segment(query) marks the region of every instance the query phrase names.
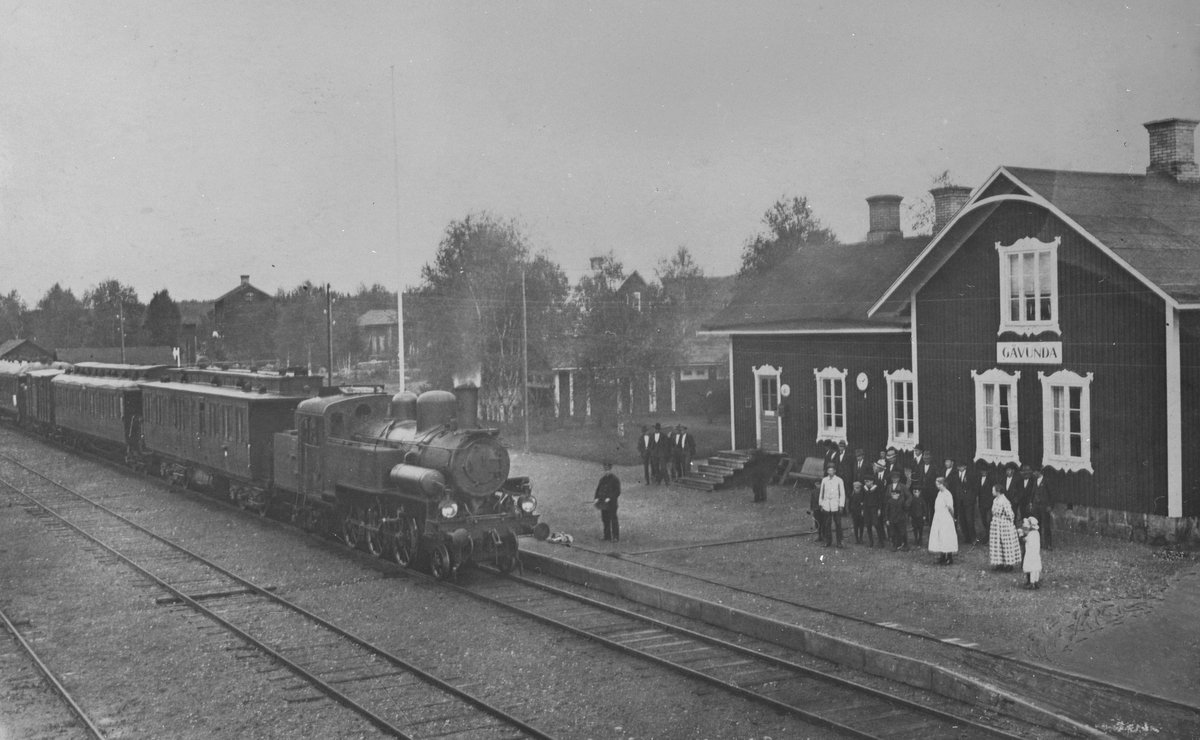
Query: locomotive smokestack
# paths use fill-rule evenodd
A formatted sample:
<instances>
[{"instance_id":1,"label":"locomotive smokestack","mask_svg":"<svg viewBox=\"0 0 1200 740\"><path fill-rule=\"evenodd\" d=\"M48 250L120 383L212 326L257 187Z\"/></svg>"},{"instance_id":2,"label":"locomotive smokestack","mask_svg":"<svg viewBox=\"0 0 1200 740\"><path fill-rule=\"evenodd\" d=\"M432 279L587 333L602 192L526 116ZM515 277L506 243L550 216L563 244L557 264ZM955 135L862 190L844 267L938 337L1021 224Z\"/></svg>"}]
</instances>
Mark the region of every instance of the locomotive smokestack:
<instances>
[{"instance_id":1,"label":"locomotive smokestack","mask_svg":"<svg viewBox=\"0 0 1200 740\"><path fill-rule=\"evenodd\" d=\"M479 427L478 416L478 408L479 388L472 386L455 387L454 394L457 400L458 410L458 429L475 429Z\"/></svg>"}]
</instances>

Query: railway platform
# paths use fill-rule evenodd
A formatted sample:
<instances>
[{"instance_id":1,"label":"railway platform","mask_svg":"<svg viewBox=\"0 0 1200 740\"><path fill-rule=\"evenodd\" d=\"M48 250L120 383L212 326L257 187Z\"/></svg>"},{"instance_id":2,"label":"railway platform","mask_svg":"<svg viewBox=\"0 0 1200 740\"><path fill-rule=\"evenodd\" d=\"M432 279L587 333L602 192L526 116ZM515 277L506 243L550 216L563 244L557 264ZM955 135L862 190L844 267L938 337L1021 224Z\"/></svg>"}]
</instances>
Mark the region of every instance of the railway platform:
<instances>
[{"instance_id":1,"label":"railway platform","mask_svg":"<svg viewBox=\"0 0 1200 740\"><path fill-rule=\"evenodd\" d=\"M825 548L816 541L807 490L773 486L765 503L756 505L748 488L704 492L677 486L645 485L641 467L616 468L622 481L620 542L602 542L599 517L590 504L600 465L536 454L515 454L513 471L533 477L544 522L573 538L571 546L523 541L526 567L595 586L670 611L772 638L845 664L868 669L1009 713L1043 713L1045 721L1098 736L1128 737L1131 726L1171 731L1200 721L1200 646L1190 629L1200 601L1200 566L1194 558L1159 569L1152 547L1057 531L1054 550L1047 553L1043 587L1037 591L1023 590L1021 574L990 571L986 545L963 545L953 566L936 567L933 556L916 547L907 552L856 542L848 517L844 517L844 547ZM1108 561L1112 576L1103 587L1075 582L1074 574ZM1124 573L1140 573L1133 583L1122 583Z\"/></svg>"}]
</instances>

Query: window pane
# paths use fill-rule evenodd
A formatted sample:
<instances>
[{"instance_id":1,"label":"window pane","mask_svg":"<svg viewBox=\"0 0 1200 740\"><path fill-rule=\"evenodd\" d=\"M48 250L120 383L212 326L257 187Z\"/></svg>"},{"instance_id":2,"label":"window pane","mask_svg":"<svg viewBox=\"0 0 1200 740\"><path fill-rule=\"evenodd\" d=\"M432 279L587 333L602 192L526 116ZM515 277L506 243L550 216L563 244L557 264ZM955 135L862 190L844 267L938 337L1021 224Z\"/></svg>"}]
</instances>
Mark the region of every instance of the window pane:
<instances>
[{"instance_id":1,"label":"window pane","mask_svg":"<svg viewBox=\"0 0 1200 740\"><path fill-rule=\"evenodd\" d=\"M986 384L983 386L984 392L984 410L985 448L989 450L995 450L995 402L994 397L995 386L991 384Z\"/></svg>"},{"instance_id":2,"label":"window pane","mask_svg":"<svg viewBox=\"0 0 1200 740\"><path fill-rule=\"evenodd\" d=\"M1023 297L1025 304L1025 321L1036 321L1036 308L1035 269L1034 260L1036 255L1032 253L1027 253L1022 256Z\"/></svg>"},{"instance_id":3,"label":"window pane","mask_svg":"<svg viewBox=\"0 0 1200 740\"><path fill-rule=\"evenodd\" d=\"M1070 456L1079 458L1083 456L1082 445L1083 441L1082 434L1082 411L1081 407L1082 389L1074 386L1070 391Z\"/></svg>"},{"instance_id":4,"label":"window pane","mask_svg":"<svg viewBox=\"0 0 1200 740\"><path fill-rule=\"evenodd\" d=\"M1010 312L1010 320L1014 322L1020 321L1021 317L1020 312L1020 273L1020 268L1019 255L1009 255L1009 290Z\"/></svg>"},{"instance_id":5,"label":"window pane","mask_svg":"<svg viewBox=\"0 0 1200 740\"><path fill-rule=\"evenodd\" d=\"M1053 263L1050 252L1043 252L1038 254L1038 279L1040 291L1040 321L1052 321L1051 308L1051 295L1053 287Z\"/></svg>"},{"instance_id":6,"label":"window pane","mask_svg":"<svg viewBox=\"0 0 1200 740\"><path fill-rule=\"evenodd\" d=\"M999 449L1002 451L1012 451L1010 425L1010 417L1009 400L1010 388L1006 385L999 385Z\"/></svg>"}]
</instances>

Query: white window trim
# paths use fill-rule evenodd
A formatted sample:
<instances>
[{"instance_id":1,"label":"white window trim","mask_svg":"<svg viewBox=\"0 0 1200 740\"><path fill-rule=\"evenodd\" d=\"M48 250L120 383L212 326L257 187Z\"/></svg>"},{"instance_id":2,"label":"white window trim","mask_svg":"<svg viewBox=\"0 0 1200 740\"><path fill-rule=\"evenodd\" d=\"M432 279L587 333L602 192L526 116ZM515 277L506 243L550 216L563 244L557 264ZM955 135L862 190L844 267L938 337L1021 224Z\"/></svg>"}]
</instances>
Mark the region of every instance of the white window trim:
<instances>
[{"instance_id":1,"label":"white window trim","mask_svg":"<svg viewBox=\"0 0 1200 740\"><path fill-rule=\"evenodd\" d=\"M971 370L975 388L975 416L976 448L975 459L981 459L994 464L1013 462L1020 464L1019 453L1018 415L1019 411L1017 391L1020 371L1010 373L994 368L981 373ZM984 395L982 391L984 384L1005 384L1010 386L1010 435L1013 449L1009 451L990 450L985 447L985 430L983 425L984 413Z\"/></svg>"},{"instance_id":2,"label":"white window trim","mask_svg":"<svg viewBox=\"0 0 1200 740\"><path fill-rule=\"evenodd\" d=\"M830 440L837 442L848 441L846 426L848 421L848 395L846 385L848 370L844 369L840 370L830 366L820 370L813 369L816 384L817 414L817 441ZM822 381L828 379L841 380L843 409L843 428L827 428L823 426L824 410L824 398L822 394Z\"/></svg>"},{"instance_id":3,"label":"white window trim","mask_svg":"<svg viewBox=\"0 0 1200 740\"><path fill-rule=\"evenodd\" d=\"M900 369L894 372L884 372L885 382L887 387L888 421L888 438L887 445L896 449L908 451L912 450L919 441L919 426L915 391L916 381L915 374L909 369ZM895 431L896 427L895 406L895 391L893 383L912 383L913 417L913 433L911 437L897 437Z\"/></svg>"},{"instance_id":4,"label":"white window trim","mask_svg":"<svg viewBox=\"0 0 1200 740\"><path fill-rule=\"evenodd\" d=\"M752 368L754 379L754 398L756 435L755 437L757 446L762 447L762 419L764 414L761 397L761 377L774 377L776 381L776 412L764 412L768 415L774 416L777 420L776 426L777 432L777 449L783 451L782 432L783 425L778 413L782 399L781 394L781 380L782 368L778 368L768 365Z\"/></svg>"},{"instance_id":5,"label":"white window trim","mask_svg":"<svg viewBox=\"0 0 1200 740\"><path fill-rule=\"evenodd\" d=\"M1057 252L1062 237L1055 237L1052 242L1044 242L1032 237L1026 237L1004 247L999 241L994 244L999 257L1000 302L1000 325L997 334L1012 333L1024 336L1029 336L1049 332L1061 335L1059 307L1058 265ZM1014 322L1011 318L1010 293L1010 256L1014 254L1022 254L1048 251L1051 264L1051 308L1052 320L1031 322L1019 321Z\"/></svg>"},{"instance_id":6,"label":"white window trim","mask_svg":"<svg viewBox=\"0 0 1200 740\"><path fill-rule=\"evenodd\" d=\"M708 373L708 367L702 368L680 368L680 381L685 382L705 380L709 380Z\"/></svg>"},{"instance_id":7,"label":"white window trim","mask_svg":"<svg viewBox=\"0 0 1200 740\"><path fill-rule=\"evenodd\" d=\"M1042 465L1063 471L1081 471L1094 472L1091 462L1090 395L1090 385L1093 379L1093 372L1082 376L1072 371L1061 369L1048 376L1039 370L1038 375L1042 388L1043 454ZM1080 409L1080 421L1082 441L1081 448L1082 456L1077 458L1066 455L1053 455L1053 387L1081 388Z\"/></svg>"}]
</instances>

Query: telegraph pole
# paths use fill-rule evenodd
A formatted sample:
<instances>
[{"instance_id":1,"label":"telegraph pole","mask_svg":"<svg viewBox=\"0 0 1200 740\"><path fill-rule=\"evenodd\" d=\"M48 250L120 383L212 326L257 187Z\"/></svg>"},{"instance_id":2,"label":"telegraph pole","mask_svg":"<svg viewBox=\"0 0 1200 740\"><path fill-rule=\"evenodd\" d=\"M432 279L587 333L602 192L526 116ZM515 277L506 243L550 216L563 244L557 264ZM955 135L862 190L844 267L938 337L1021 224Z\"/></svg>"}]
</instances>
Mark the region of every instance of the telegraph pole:
<instances>
[{"instance_id":1,"label":"telegraph pole","mask_svg":"<svg viewBox=\"0 0 1200 740\"><path fill-rule=\"evenodd\" d=\"M332 324L333 326L332 311L331 283L327 283L326 288L327 306L326 310L327 316L328 365L329 378L328 383L329 387L333 385L334 366L333 339Z\"/></svg>"},{"instance_id":2,"label":"telegraph pole","mask_svg":"<svg viewBox=\"0 0 1200 740\"><path fill-rule=\"evenodd\" d=\"M391 65L391 90L393 137L393 165L395 212L395 225L397 254L402 255L400 240L400 202L399 191L397 130L396 119L396 103L394 73L394 65ZM405 392L404 332L403 321L403 279L401 278L397 292L398 348L399 392Z\"/></svg>"},{"instance_id":3,"label":"telegraph pole","mask_svg":"<svg viewBox=\"0 0 1200 740\"><path fill-rule=\"evenodd\" d=\"M523 384L524 450L528 454L530 447L530 437L529 418L530 414L528 386L528 347L527 314L525 270L523 267L521 276L522 304L523 354Z\"/></svg>"}]
</instances>

